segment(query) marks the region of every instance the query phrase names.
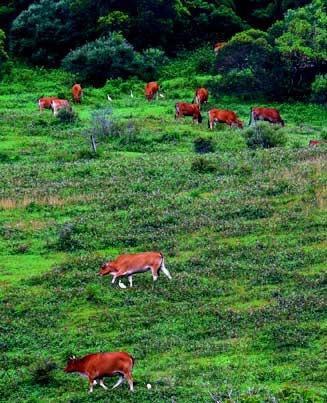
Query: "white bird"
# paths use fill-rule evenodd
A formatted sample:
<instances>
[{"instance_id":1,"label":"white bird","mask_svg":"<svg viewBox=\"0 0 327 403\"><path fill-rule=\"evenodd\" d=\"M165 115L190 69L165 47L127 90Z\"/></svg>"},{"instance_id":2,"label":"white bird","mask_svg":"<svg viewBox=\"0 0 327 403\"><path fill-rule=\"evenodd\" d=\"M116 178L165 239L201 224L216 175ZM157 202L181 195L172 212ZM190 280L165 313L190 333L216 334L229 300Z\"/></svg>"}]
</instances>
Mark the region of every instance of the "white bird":
<instances>
[{"instance_id":1,"label":"white bird","mask_svg":"<svg viewBox=\"0 0 327 403\"><path fill-rule=\"evenodd\" d=\"M109 94L107 95L108 101L112 102L112 99Z\"/></svg>"},{"instance_id":2,"label":"white bird","mask_svg":"<svg viewBox=\"0 0 327 403\"><path fill-rule=\"evenodd\" d=\"M148 383L147 385L147 389L150 390L152 387L152 385Z\"/></svg>"},{"instance_id":3,"label":"white bird","mask_svg":"<svg viewBox=\"0 0 327 403\"><path fill-rule=\"evenodd\" d=\"M135 97L134 96L132 91L131 89L130 94L131 98Z\"/></svg>"},{"instance_id":4,"label":"white bird","mask_svg":"<svg viewBox=\"0 0 327 403\"><path fill-rule=\"evenodd\" d=\"M164 98L164 95L160 93L159 92L159 96L162 98Z\"/></svg>"}]
</instances>

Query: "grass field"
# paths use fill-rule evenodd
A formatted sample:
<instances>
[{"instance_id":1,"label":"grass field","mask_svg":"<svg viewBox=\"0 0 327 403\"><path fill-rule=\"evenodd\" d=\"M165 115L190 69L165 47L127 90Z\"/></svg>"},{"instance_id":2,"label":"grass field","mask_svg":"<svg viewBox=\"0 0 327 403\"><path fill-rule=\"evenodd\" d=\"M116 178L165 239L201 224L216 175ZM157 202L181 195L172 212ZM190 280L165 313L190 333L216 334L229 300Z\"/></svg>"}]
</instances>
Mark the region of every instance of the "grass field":
<instances>
[{"instance_id":1,"label":"grass field","mask_svg":"<svg viewBox=\"0 0 327 403\"><path fill-rule=\"evenodd\" d=\"M10 78L0 84L0 192L0 339L1 361L0 371L1 401L16 402L211 402L326 402L326 299L326 147L307 148L309 140L320 138L327 121L326 108L304 103L276 104L286 122L286 147L263 150L248 149L241 131L220 126L212 133L208 131L206 117L201 125L192 125L190 120L174 122L174 103L179 100L191 101L195 86L211 80L208 76L160 80L165 98L151 104L143 99L143 82L114 80L101 89L85 88L84 104L73 107L79 116L75 123L62 124L47 111L40 114L35 101L42 95L69 95L71 77L59 71L34 70L18 65ZM62 372L70 352L80 356L90 352L124 350L135 356L135 391L132 395L126 386L108 392L98 387L88 396L86 379ZM135 276L133 288L124 290L97 276L100 263L121 253L160 249L174 280L161 276L154 287L149 274ZM100 108L110 108L111 118L119 129L98 144L98 155L91 154L88 136L92 113ZM263 104L224 97L210 100L206 110L213 106L234 109L247 124L251 105ZM212 137L217 151L201 157L193 151L193 142L199 136Z\"/></svg>"}]
</instances>

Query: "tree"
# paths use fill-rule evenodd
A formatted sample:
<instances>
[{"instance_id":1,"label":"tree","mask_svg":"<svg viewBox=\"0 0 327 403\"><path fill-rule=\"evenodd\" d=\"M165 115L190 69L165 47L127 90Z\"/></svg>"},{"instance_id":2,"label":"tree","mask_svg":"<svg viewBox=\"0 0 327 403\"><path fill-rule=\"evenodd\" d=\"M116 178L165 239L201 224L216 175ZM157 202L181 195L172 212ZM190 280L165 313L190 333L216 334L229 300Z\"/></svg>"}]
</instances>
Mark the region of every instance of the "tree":
<instances>
[{"instance_id":1,"label":"tree","mask_svg":"<svg viewBox=\"0 0 327 403\"><path fill-rule=\"evenodd\" d=\"M107 37L103 37L84 45L69 53L62 61L62 66L67 70L77 75L80 81L91 83L97 85L103 85L107 79L120 77L125 78L134 73L135 53L133 48L121 34L113 33Z\"/></svg>"},{"instance_id":2,"label":"tree","mask_svg":"<svg viewBox=\"0 0 327 403\"><path fill-rule=\"evenodd\" d=\"M5 61L6 61L8 57L6 52L5 51L5 33L0 28L0 74L1 72L2 66Z\"/></svg>"},{"instance_id":3,"label":"tree","mask_svg":"<svg viewBox=\"0 0 327 403\"><path fill-rule=\"evenodd\" d=\"M289 10L284 19L274 24L269 31L273 43L280 54L282 62L285 67L285 73L288 77L287 84L290 93L298 96L309 93L312 82L317 74L327 72L327 6L325 0L315 0L310 4L296 10Z\"/></svg>"}]
</instances>

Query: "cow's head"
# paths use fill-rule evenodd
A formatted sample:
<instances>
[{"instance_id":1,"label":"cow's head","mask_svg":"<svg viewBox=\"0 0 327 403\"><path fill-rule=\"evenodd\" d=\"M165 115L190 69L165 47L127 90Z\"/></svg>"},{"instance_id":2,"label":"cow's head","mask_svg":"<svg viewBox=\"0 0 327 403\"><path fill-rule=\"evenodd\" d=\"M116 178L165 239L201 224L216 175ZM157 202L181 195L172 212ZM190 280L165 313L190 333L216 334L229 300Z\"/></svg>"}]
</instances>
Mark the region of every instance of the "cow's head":
<instances>
[{"instance_id":1,"label":"cow's head","mask_svg":"<svg viewBox=\"0 0 327 403\"><path fill-rule=\"evenodd\" d=\"M243 129L243 125L244 126L242 121L238 119L236 121L237 127Z\"/></svg>"},{"instance_id":2,"label":"cow's head","mask_svg":"<svg viewBox=\"0 0 327 403\"><path fill-rule=\"evenodd\" d=\"M73 355L68 358L66 366L64 369L65 372L72 372L76 371L76 366L77 360L75 356Z\"/></svg>"},{"instance_id":3,"label":"cow's head","mask_svg":"<svg viewBox=\"0 0 327 403\"><path fill-rule=\"evenodd\" d=\"M104 276L112 273L116 271L116 269L112 266L111 262L107 262L102 265L98 274L101 276Z\"/></svg>"}]
</instances>

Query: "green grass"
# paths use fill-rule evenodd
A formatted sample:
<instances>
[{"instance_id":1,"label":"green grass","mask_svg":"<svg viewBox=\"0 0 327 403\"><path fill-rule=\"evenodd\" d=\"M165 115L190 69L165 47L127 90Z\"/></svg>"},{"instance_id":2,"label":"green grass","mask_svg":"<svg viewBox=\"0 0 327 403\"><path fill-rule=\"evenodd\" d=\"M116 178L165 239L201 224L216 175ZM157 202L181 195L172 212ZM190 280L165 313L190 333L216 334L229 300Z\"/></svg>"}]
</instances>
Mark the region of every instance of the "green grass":
<instances>
[{"instance_id":1,"label":"green grass","mask_svg":"<svg viewBox=\"0 0 327 403\"><path fill-rule=\"evenodd\" d=\"M62 125L47 111L39 113L35 102L40 95L69 94L70 77L59 71L33 70L17 65L11 78L2 83L0 91L0 165L0 298L1 401L58 402L110 401L115 402L208 402L212 400L246 402L278 401L299 402L322 402L327 399L324 354L326 345L325 284L326 240L326 164L324 148L308 149L309 139L319 138L326 121L326 109L312 104L276 104L286 122L286 147L267 150L248 150L241 132L221 126L210 134L205 118L202 125L192 125L190 120L174 122L174 103L179 100L191 100L195 86L206 82L210 77L161 79L165 98L150 104L142 98L143 84L133 80L126 82L115 80L100 89L86 88L83 105L73 106L80 118L75 124ZM68 354L82 355L90 352L126 350L135 356L136 393L130 394L126 386L106 392L99 388L89 397L85 378L64 374L63 369ZM121 253L160 249L173 276L172 282L161 276L154 287L149 274L135 276L133 289L122 290L97 275L100 263ZM98 144L99 154L93 158L85 131L90 125L92 111L108 106L124 132ZM213 137L217 152L203 156L211 172L198 172L192 163L200 158L194 151L193 142L199 135ZM209 105L235 110L246 123L252 103L228 97L211 99ZM44 358L54 362L57 368L48 375L48 384L39 384L34 368L42 368ZM134 126L132 136L124 133L126 121ZM105 97L109 92L113 100L110 104ZM150 391L146 389L147 382L154 386ZM128 96L132 87L134 98Z\"/></svg>"}]
</instances>

